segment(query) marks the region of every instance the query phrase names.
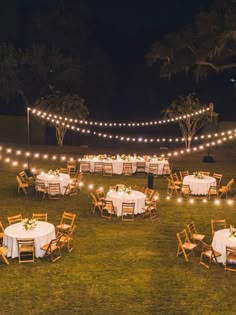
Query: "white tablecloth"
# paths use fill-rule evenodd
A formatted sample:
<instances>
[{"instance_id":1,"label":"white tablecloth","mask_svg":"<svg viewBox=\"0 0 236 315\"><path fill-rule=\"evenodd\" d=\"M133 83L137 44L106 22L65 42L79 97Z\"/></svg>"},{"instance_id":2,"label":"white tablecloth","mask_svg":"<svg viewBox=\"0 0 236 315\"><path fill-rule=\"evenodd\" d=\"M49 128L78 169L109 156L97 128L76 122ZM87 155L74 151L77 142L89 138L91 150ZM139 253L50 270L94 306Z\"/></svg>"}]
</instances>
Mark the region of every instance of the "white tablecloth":
<instances>
[{"instance_id":1,"label":"white tablecloth","mask_svg":"<svg viewBox=\"0 0 236 315\"><path fill-rule=\"evenodd\" d=\"M122 174L123 168L123 163L132 163L132 169L134 174L136 171L136 165L137 161L142 161L140 160L135 159L127 161L120 159L108 159L104 160L92 159L82 159L82 161L89 161L90 163L90 172L93 173L94 171L94 163L97 162L112 163L113 167L113 173L116 174ZM145 169L147 173L148 171L150 162L151 163L157 163L158 165L158 174L162 176L164 164L169 164L169 161L163 160L161 161L146 161Z\"/></svg>"},{"instance_id":2,"label":"white tablecloth","mask_svg":"<svg viewBox=\"0 0 236 315\"><path fill-rule=\"evenodd\" d=\"M217 261L221 263L225 263L226 257L226 245L228 245L232 247L236 247L236 237L230 236L230 234L229 229L222 229L215 232L213 237L212 244L213 249L219 252L222 256L219 257L218 256Z\"/></svg>"},{"instance_id":3,"label":"white tablecloth","mask_svg":"<svg viewBox=\"0 0 236 315\"><path fill-rule=\"evenodd\" d=\"M22 227L22 223L17 223L9 226L5 229L4 234L3 244L8 247L8 252L7 256L13 258L18 257L18 251L17 238L33 238L35 242L35 256L38 257L42 257L45 253L45 251L40 250L40 246L41 246L52 241L50 240L55 238L55 228L53 224L47 222L39 221L38 220L37 225L37 227L33 230L24 231Z\"/></svg>"},{"instance_id":4,"label":"white tablecloth","mask_svg":"<svg viewBox=\"0 0 236 315\"><path fill-rule=\"evenodd\" d=\"M134 213L136 214L144 212L144 210L142 209L145 205L145 201L146 195L139 191L131 191L131 193L121 192L112 190L108 192L107 193L106 198L113 201L113 204L118 217L122 215L122 202L134 202L135 204L135 208Z\"/></svg>"},{"instance_id":5,"label":"white tablecloth","mask_svg":"<svg viewBox=\"0 0 236 315\"><path fill-rule=\"evenodd\" d=\"M70 176L67 174L63 173L59 173L59 176L46 173L42 173L38 175L37 178L38 179L44 182L46 187L48 187L48 183L60 183L60 186L61 194L64 194L66 189L64 188L69 184L70 180Z\"/></svg>"},{"instance_id":6,"label":"white tablecloth","mask_svg":"<svg viewBox=\"0 0 236 315\"><path fill-rule=\"evenodd\" d=\"M187 175L189 176L185 176L183 180L183 184L188 185L190 186L193 195L207 195L210 186L215 186L216 184L216 180L214 177L208 176L203 176L205 177L201 179L197 178L193 175Z\"/></svg>"}]
</instances>

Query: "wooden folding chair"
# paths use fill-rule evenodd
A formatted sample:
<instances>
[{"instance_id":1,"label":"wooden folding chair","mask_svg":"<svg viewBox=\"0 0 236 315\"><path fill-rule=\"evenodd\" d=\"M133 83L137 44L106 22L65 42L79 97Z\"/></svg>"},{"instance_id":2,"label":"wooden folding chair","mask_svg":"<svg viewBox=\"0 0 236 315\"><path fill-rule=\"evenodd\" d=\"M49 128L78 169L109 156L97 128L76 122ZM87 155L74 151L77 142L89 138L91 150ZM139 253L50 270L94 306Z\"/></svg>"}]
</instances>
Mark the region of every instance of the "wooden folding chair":
<instances>
[{"instance_id":1,"label":"wooden folding chair","mask_svg":"<svg viewBox=\"0 0 236 315\"><path fill-rule=\"evenodd\" d=\"M0 220L0 239L1 245L2 245L4 233L4 228Z\"/></svg>"},{"instance_id":2,"label":"wooden folding chair","mask_svg":"<svg viewBox=\"0 0 236 315\"><path fill-rule=\"evenodd\" d=\"M23 219L21 214L13 216L9 216L7 217L9 225L16 223L22 222Z\"/></svg>"},{"instance_id":3,"label":"wooden folding chair","mask_svg":"<svg viewBox=\"0 0 236 315\"><path fill-rule=\"evenodd\" d=\"M48 214L46 213L33 213L32 215L32 219L36 219L38 221L43 221L47 222L48 218Z\"/></svg>"},{"instance_id":4,"label":"wooden folding chair","mask_svg":"<svg viewBox=\"0 0 236 315\"><path fill-rule=\"evenodd\" d=\"M218 265L217 257L220 257L221 255L222 254L218 252L213 249L212 245L205 243L207 242L202 241L202 246L200 260L200 264L201 264L207 268L209 269L211 265L212 261L216 264Z\"/></svg>"},{"instance_id":5,"label":"wooden folding chair","mask_svg":"<svg viewBox=\"0 0 236 315\"><path fill-rule=\"evenodd\" d=\"M187 229L189 233L190 237L190 238L193 242L194 243L199 247L200 247L202 242L205 237L205 235L203 234L198 233L198 231L197 230L194 222L190 222L192 223L187 224Z\"/></svg>"},{"instance_id":6,"label":"wooden folding chair","mask_svg":"<svg viewBox=\"0 0 236 315\"><path fill-rule=\"evenodd\" d=\"M0 249L0 256L7 265L9 265L9 262L6 256L7 256L8 248L4 246L1 246Z\"/></svg>"},{"instance_id":7,"label":"wooden folding chair","mask_svg":"<svg viewBox=\"0 0 236 315\"><path fill-rule=\"evenodd\" d=\"M194 243L190 242L189 237L186 231L186 229L183 229L183 230L177 233L176 234L178 240L178 244L177 255L178 256L182 254L183 254L186 261L189 261L188 257L192 254L194 254L194 249L198 246Z\"/></svg>"},{"instance_id":8,"label":"wooden folding chair","mask_svg":"<svg viewBox=\"0 0 236 315\"><path fill-rule=\"evenodd\" d=\"M236 271L236 247L228 246L226 246L226 254L225 267L225 271Z\"/></svg>"},{"instance_id":9,"label":"wooden folding chair","mask_svg":"<svg viewBox=\"0 0 236 315\"><path fill-rule=\"evenodd\" d=\"M116 215L115 209L113 203L113 202L114 201L105 199L104 202L104 203L101 210L101 216L105 218L109 218L109 219Z\"/></svg>"},{"instance_id":10,"label":"wooden folding chair","mask_svg":"<svg viewBox=\"0 0 236 315\"><path fill-rule=\"evenodd\" d=\"M104 162L103 165L103 176L112 176L113 174L113 165L112 163Z\"/></svg>"},{"instance_id":11,"label":"wooden folding chair","mask_svg":"<svg viewBox=\"0 0 236 315\"><path fill-rule=\"evenodd\" d=\"M122 174L128 176L132 175L133 171L132 164L131 162L125 162L124 161L123 166Z\"/></svg>"},{"instance_id":12,"label":"wooden folding chair","mask_svg":"<svg viewBox=\"0 0 236 315\"><path fill-rule=\"evenodd\" d=\"M60 183L48 183L48 193L49 199L60 199L61 195Z\"/></svg>"},{"instance_id":13,"label":"wooden folding chair","mask_svg":"<svg viewBox=\"0 0 236 315\"><path fill-rule=\"evenodd\" d=\"M35 250L34 239L30 238L26 238L22 239L23 238L17 238L18 250L18 258L19 264L23 263L27 263L32 262L34 263L35 259Z\"/></svg>"},{"instance_id":14,"label":"wooden folding chair","mask_svg":"<svg viewBox=\"0 0 236 315\"><path fill-rule=\"evenodd\" d=\"M65 211L64 211L61 218L60 224L56 226L57 230L62 232L66 232L72 228L73 227L76 216L76 214Z\"/></svg>"},{"instance_id":15,"label":"wooden folding chair","mask_svg":"<svg viewBox=\"0 0 236 315\"><path fill-rule=\"evenodd\" d=\"M222 229L226 229L226 219L211 219L211 224L212 238L214 235L215 231Z\"/></svg>"},{"instance_id":16,"label":"wooden folding chair","mask_svg":"<svg viewBox=\"0 0 236 315\"><path fill-rule=\"evenodd\" d=\"M135 203L133 202L122 202L122 221L130 221L134 222L134 217Z\"/></svg>"},{"instance_id":17,"label":"wooden folding chair","mask_svg":"<svg viewBox=\"0 0 236 315\"><path fill-rule=\"evenodd\" d=\"M56 238L51 240L50 242L45 244L40 247L41 250L45 251L43 258L50 256L50 258L53 263L59 259L61 258L61 248L60 244L61 234L58 234Z\"/></svg>"}]
</instances>

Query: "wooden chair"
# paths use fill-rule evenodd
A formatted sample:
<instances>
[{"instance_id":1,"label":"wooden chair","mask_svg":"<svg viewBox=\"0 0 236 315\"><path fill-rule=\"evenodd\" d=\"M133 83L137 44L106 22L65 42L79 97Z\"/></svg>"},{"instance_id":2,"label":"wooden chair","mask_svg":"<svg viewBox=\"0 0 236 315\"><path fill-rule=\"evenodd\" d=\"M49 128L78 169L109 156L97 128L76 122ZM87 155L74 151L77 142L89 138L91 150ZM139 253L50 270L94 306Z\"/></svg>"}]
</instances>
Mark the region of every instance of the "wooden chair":
<instances>
[{"instance_id":1,"label":"wooden chair","mask_svg":"<svg viewBox=\"0 0 236 315\"><path fill-rule=\"evenodd\" d=\"M53 263L59 259L61 258L61 243L60 245L61 234L58 234L56 238L51 240L50 242L45 244L40 247L41 250L45 251L43 258L50 256L50 258L52 262Z\"/></svg>"},{"instance_id":2,"label":"wooden chair","mask_svg":"<svg viewBox=\"0 0 236 315\"><path fill-rule=\"evenodd\" d=\"M45 182L41 180L36 179L35 184L35 188L36 196L42 196L43 200L48 192L48 188L45 186Z\"/></svg>"},{"instance_id":3,"label":"wooden chair","mask_svg":"<svg viewBox=\"0 0 236 315\"><path fill-rule=\"evenodd\" d=\"M137 161L136 166L136 174L138 175L142 175L146 173L146 162Z\"/></svg>"},{"instance_id":4,"label":"wooden chair","mask_svg":"<svg viewBox=\"0 0 236 315\"><path fill-rule=\"evenodd\" d=\"M17 238L18 250L18 258L19 264L22 263L26 263L33 262L34 264L35 258L35 250L34 239L30 238L26 238L22 239L21 238Z\"/></svg>"},{"instance_id":5,"label":"wooden chair","mask_svg":"<svg viewBox=\"0 0 236 315\"><path fill-rule=\"evenodd\" d=\"M202 241L202 246L201 250L200 263L201 264L207 268L210 269L210 268L212 261L216 264L218 265L217 257L220 257L221 255L222 254L218 252L213 249L212 245L205 243L207 242Z\"/></svg>"},{"instance_id":6,"label":"wooden chair","mask_svg":"<svg viewBox=\"0 0 236 315\"><path fill-rule=\"evenodd\" d=\"M160 196L159 192L154 190L152 193L150 190L150 195L151 196L147 197L148 193L146 196L145 201L145 205L150 205L153 201L157 201L159 200L159 196ZM153 189L148 189L151 190Z\"/></svg>"},{"instance_id":7,"label":"wooden chair","mask_svg":"<svg viewBox=\"0 0 236 315\"><path fill-rule=\"evenodd\" d=\"M192 222L188 224L187 227L188 233L189 231L190 238L193 242L194 243L199 247L200 247L202 242L205 237L205 235L203 234L199 234L197 230L194 222Z\"/></svg>"},{"instance_id":8,"label":"wooden chair","mask_svg":"<svg viewBox=\"0 0 236 315\"><path fill-rule=\"evenodd\" d=\"M189 175L189 171L187 170L185 171L180 171L179 173L181 182L182 181L183 183L183 179L184 177Z\"/></svg>"},{"instance_id":9,"label":"wooden chair","mask_svg":"<svg viewBox=\"0 0 236 315\"><path fill-rule=\"evenodd\" d=\"M204 176L210 176L210 172L208 171L201 171L201 174Z\"/></svg>"},{"instance_id":10,"label":"wooden chair","mask_svg":"<svg viewBox=\"0 0 236 315\"><path fill-rule=\"evenodd\" d=\"M123 175L128 176L132 175L133 173L132 163L130 162L124 162L123 164L123 168L122 173Z\"/></svg>"},{"instance_id":11,"label":"wooden chair","mask_svg":"<svg viewBox=\"0 0 236 315\"><path fill-rule=\"evenodd\" d=\"M16 180L18 184L18 193L19 193L21 189L24 193L26 196L28 193L29 183L27 182L23 182L21 178L19 177L21 176L16 175Z\"/></svg>"},{"instance_id":12,"label":"wooden chair","mask_svg":"<svg viewBox=\"0 0 236 315\"><path fill-rule=\"evenodd\" d=\"M221 182L223 175L224 174L214 173L213 172L213 176L216 180L216 184L219 189Z\"/></svg>"},{"instance_id":13,"label":"wooden chair","mask_svg":"<svg viewBox=\"0 0 236 315\"><path fill-rule=\"evenodd\" d=\"M67 171L70 176L75 176L76 172L76 161L74 160L67 160Z\"/></svg>"},{"instance_id":14,"label":"wooden chair","mask_svg":"<svg viewBox=\"0 0 236 315\"><path fill-rule=\"evenodd\" d=\"M77 195L80 191L80 185L82 177L82 173L78 173L76 177L72 178L69 183L65 186L64 185L65 191L65 195L69 194L71 196Z\"/></svg>"},{"instance_id":15,"label":"wooden chair","mask_svg":"<svg viewBox=\"0 0 236 315\"><path fill-rule=\"evenodd\" d=\"M103 165L103 176L112 176L113 174L113 165L112 163L104 162Z\"/></svg>"},{"instance_id":16,"label":"wooden chair","mask_svg":"<svg viewBox=\"0 0 236 315\"><path fill-rule=\"evenodd\" d=\"M101 215L102 217L110 219L111 217L116 215L115 209L113 203L113 202L114 201L105 199L104 202L104 203L101 210Z\"/></svg>"},{"instance_id":17,"label":"wooden chair","mask_svg":"<svg viewBox=\"0 0 236 315\"><path fill-rule=\"evenodd\" d=\"M158 201L156 200L152 200L148 205L147 203L143 209L144 210L143 217L148 216L149 216L151 220L152 220L156 219L159 215L158 208L157 210L157 205Z\"/></svg>"},{"instance_id":18,"label":"wooden chair","mask_svg":"<svg viewBox=\"0 0 236 315\"><path fill-rule=\"evenodd\" d=\"M72 228L74 224L76 216L77 215L69 212L64 211L62 215L62 217L59 225L56 226L57 230L61 232L66 232Z\"/></svg>"},{"instance_id":19,"label":"wooden chair","mask_svg":"<svg viewBox=\"0 0 236 315\"><path fill-rule=\"evenodd\" d=\"M135 203L131 202L122 202L122 221L130 221L134 222L134 217Z\"/></svg>"},{"instance_id":20,"label":"wooden chair","mask_svg":"<svg viewBox=\"0 0 236 315\"><path fill-rule=\"evenodd\" d=\"M209 201L211 197L218 197L218 190L217 186L211 185L208 190L208 194L207 194Z\"/></svg>"},{"instance_id":21,"label":"wooden chair","mask_svg":"<svg viewBox=\"0 0 236 315\"><path fill-rule=\"evenodd\" d=\"M9 262L6 256L7 256L8 248L4 246L1 246L0 249L0 256L7 265L9 265Z\"/></svg>"},{"instance_id":22,"label":"wooden chair","mask_svg":"<svg viewBox=\"0 0 236 315\"><path fill-rule=\"evenodd\" d=\"M61 195L60 183L48 183L48 193L49 199L60 199Z\"/></svg>"},{"instance_id":23,"label":"wooden chair","mask_svg":"<svg viewBox=\"0 0 236 315\"><path fill-rule=\"evenodd\" d=\"M32 215L32 219L36 219L38 221L43 221L47 222L48 220L48 214L46 213L33 213Z\"/></svg>"},{"instance_id":24,"label":"wooden chair","mask_svg":"<svg viewBox=\"0 0 236 315\"><path fill-rule=\"evenodd\" d=\"M186 261L189 261L188 257L192 254L194 254L194 249L198 246L194 243L190 242L189 237L186 231L186 229L183 229L183 230L177 233L176 234L178 242L177 255L178 256L182 254L183 254Z\"/></svg>"},{"instance_id":25,"label":"wooden chair","mask_svg":"<svg viewBox=\"0 0 236 315\"><path fill-rule=\"evenodd\" d=\"M155 190L151 188L147 187L146 188L144 192L145 196L146 196L145 199L145 203L146 205L148 201L151 201L153 196L155 192Z\"/></svg>"},{"instance_id":26,"label":"wooden chair","mask_svg":"<svg viewBox=\"0 0 236 315\"><path fill-rule=\"evenodd\" d=\"M125 189L125 185L123 184L116 184L115 190L118 191L123 191Z\"/></svg>"},{"instance_id":27,"label":"wooden chair","mask_svg":"<svg viewBox=\"0 0 236 315\"><path fill-rule=\"evenodd\" d=\"M154 177L157 177L158 175L158 170L159 168L158 163L151 163L149 164L148 173L153 174Z\"/></svg>"},{"instance_id":28,"label":"wooden chair","mask_svg":"<svg viewBox=\"0 0 236 315\"><path fill-rule=\"evenodd\" d=\"M234 182L234 179L231 179L225 186L221 186L218 190L219 196L220 198L224 196L225 196L227 200L228 197L228 193L229 195L231 191L231 187Z\"/></svg>"},{"instance_id":29,"label":"wooden chair","mask_svg":"<svg viewBox=\"0 0 236 315\"><path fill-rule=\"evenodd\" d=\"M4 228L0 220L0 241L1 243L0 244L2 245L4 233Z\"/></svg>"},{"instance_id":30,"label":"wooden chair","mask_svg":"<svg viewBox=\"0 0 236 315\"><path fill-rule=\"evenodd\" d=\"M186 184L182 184L180 191L181 194L183 198L187 198L188 199L192 193L192 191L190 187L190 185Z\"/></svg>"},{"instance_id":31,"label":"wooden chair","mask_svg":"<svg viewBox=\"0 0 236 315\"><path fill-rule=\"evenodd\" d=\"M65 233L61 234L61 236L59 242L59 246L62 248L66 247L67 251L70 252L72 251L73 247L74 236L74 232L76 227L76 225L72 225L74 226L72 227Z\"/></svg>"},{"instance_id":32,"label":"wooden chair","mask_svg":"<svg viewBox=\"0 0 236 315\"><path fill-rule=\"evenodd\" d=\"M236 271L236 247L227 246L226 244L226 254L225 267L225 271Z\"/></svg>"},{"instance_id":33,"label":"wooden chair","mask_svg":"<svg viewBox=\"0 0 236 315\"><path fill-rule=\"evenodd\" d=\"M13 224L22 222L23 219L21 214L13 216L9 216L7 217L9 225L12 225Z\"/></svg>"},{"instance_id":34,"label":"wooden chair","mask_svg":"<svg viewBox=\"0 0 236 315\"><path fill-rule=\"evenodd\" d=\"M80 172L83 174L90 174L90 161L80 161Z\"/></svg>"},{"instance_id":35,"label":"wooden chair","mask_svg":"<svg viewBox=\"0 0 236 315\"><path fill-rule=\"evenodd\" d=\"M99 188L95 190L95 194L97 198L98 201L104 201L106 198L105 192L104 192L103 188Z\"/></svg>"},{"instance_id":36,"label":"wooden chair","mask_svg":"<svg viewBox=\"0 0 236 315\"><path fill-rule=\"evenodd\" d=\"M92 213L95 214L97 208L99 211L101 215L103 205L104 203L104 201L99 201L95 195L91 192L90 193L90 194L92 198L92 206L93 208Z\"/></svg>"},{"instance_id":37,"label":"wooden chair","mask_svg":"<svg viewBox=\"0 0 236 315\"><path fill-rule=\"evenodd\" d=\"M20 178L23 184L24 183L28 183L29 187L30 186L34 185L34 177L32 172L32 176L28 176L25 170L20 172L19 171L18 175Z\"/></svg>"},{"instance_id":38,"label":"wooden chair","mask_svg":"<svg viewBox=\"0 0 236 315\"><path fill-rule=\"evenodd\" d=\"M162 173L163 176L168 175L170 175L172 171L173 164L171 164L167 163L169 164L164 164L163 168Z\"/></svg>"},{"instance_id":39,"label":"wooden chair","mask_svg":"<svg viewBox=\"0 0 236 315\"><path fill-rule=\"evenodd\" d=\"M103 173L103 162L94 162L94 174L97 175L102 175Z\"/></svg>"},{"instance_id":40,"label":"wooden chair","mask_svg":"<svg viewBox=\"0 0 236 315\"><path fill-rule=\"evenodd\" d=\"M211 219L211 224L212 238L214 235L215 231L222 229L226 229L226 219Z\"/></svg>"},{"instance_id":41,"label":"wooden chair","mask_svg":"<svg viewBox=\"0 0 236 315\"><path fill-rule=\"evenodd\" d=\"M68 169L65 167L61 167L59 170L59 172L64 174L68 174Z\"/></svg>"},{"instance_id":42,"label":"wooden chair","mask_svg":"<svg viewBox=\"0 0 236 315\"><path fill-rule=\"evenodd\" d=\"M173 195L179 195L180 189L181 191L181 186L176 185L172 179L168 177L167 178L168 183L167 190L167 194L172 196Z\"/></svg>"},{"instance_id":43,"label":"wooden chair","mask_svg":"<svg viewBox=\"0 0 236 315\"><path fill-rule=\"evenodd\" d=\"M182 180L180 180L176 172L175 172L171 174L170 173L170 178L174 181L175 185L181 186L182 184Z\"/></svg>"}]
</instances>

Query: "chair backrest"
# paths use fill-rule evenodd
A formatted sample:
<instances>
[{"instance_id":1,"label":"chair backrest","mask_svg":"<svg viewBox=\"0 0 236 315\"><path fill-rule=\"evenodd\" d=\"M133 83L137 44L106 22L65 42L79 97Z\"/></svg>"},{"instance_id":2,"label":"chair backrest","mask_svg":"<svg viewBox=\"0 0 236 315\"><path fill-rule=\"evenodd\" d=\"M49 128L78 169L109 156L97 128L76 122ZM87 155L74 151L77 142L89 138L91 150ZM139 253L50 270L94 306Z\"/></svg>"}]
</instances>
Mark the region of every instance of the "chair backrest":
<instances>
[{"instance_id":1,"label":"chair backrest","mask_svg":"<svg viewBox=\"0 0 236 315\"><path fill-rule=\"evenodd\" d=\"M94 174L101 175L103 174L103 162L95 162L94 165Z\"/></svg>"},{"instance_id":2,"label":"chair backrest","mask_svg":"<svg viewBox=\"0 0 236 315\"><path fill-rule=\"evenodd\" d=\"M145 173L146 169L145 171L146 163L146 162L137 161L136 166L136 172L139 173Z\"/></svg>"},{"instance_id":3,"label":"chair backrest","mask_svg":"<svg viewBox=\"0 0 236 315\"><path fill-rule=\"evenodd\" d=\"M4 233L4 228L1 221L0 222L0 233Z\"/></svg>"},{"instance_id":4,"label":"chair backrest","mask_svg":"<svg viewBox=\"0 0 236 315\"><path fill-rule=\"evenodd\" d=\"M144 193L146 196L145 200L146 199L147 200L151 200L153 195L154 195L155 191L156 190L147 187L144 192Z\"/></svg>"},{"instance_id":5,"label":"chair backrest","mask_svg":"<svg viewBox=\"0 0 236 315\"><path fill-rule=\"evenodd\" d=\"M189 175L189 171L187 170L185 171L181 171L179 172L180 176L180 180L181 178L182 182L184 177Z\"/></svg>"},{"instance_id":6,"label":"chair backrest","mask_svg":"<svg viewBox=\"0 0 236 315\"><path fill-rule=\"evenodd\" d=\"M149 164L148 173L149 173L156 177L158 175L159 171L159 167L158 163L151 163Z\"/></svg>"},{"instance_id":7,"label":"chair backrest","mask_svg":"<svg viewBox=\"0 0 236 315\"><path fill-rule=\"evenodd\" d=\"M201 171L201 174L205 176L210 176L210 171Z\"/></svg>"},{"instance_id":8,"label":"chair backrest","mask_svg":"<svg viewBox=\"0 0 236 315\"><path fill-rule=\"evenodd\" d=\"M135 203L133 202L122 202L122 221L134 221L134 217Z\"/></svg>"},{"instance_id":9,"label":"chair backrest","mask_svg":"<svg viewBox=\"0 0 236 315\"><path fill-rule=\"evenodd\" d=\"M189 196L192 192L191 187L190 189L190 185L186 184L182 184L181 189L181 194L184 196Z\"/></svg>"},{"instance_id":10,"label":"chair backrest","mask_svg":"<svg viewBox=\"0 0 236 315\"><path fill-rule=\"evenodd\" d=\"M193 234L198 234L196 227L194 223L195 222L190 222L192 223L187 224L187 228L191 238L193 237Z\"/></svg>"},{"instance_id":11,"label":"chair backrest","mask_svg":"<svg viewBox=\"0 0 236 315\"><path fill-rule=\"evenodd\" d=\"M23 219L21 214L13 216L8 216L7 218L10 225L12 224L21 222Z\"/></svg>"},{"instance_id":12,"label":"chair backrest","mask_svg":"<svg viewBox=\"0 0 236 315\"><path fill-rule=\"evenodd\" d=\"M112 176L113 172L113 165L112 163L104 162L103 165L103 175L106 176Z\"/></svg>"},{"instance_id":13,"label":"chair backrest","mask_svg":"<svg viewBox=\"0 0 236 315\"><path fill-rule=\"evenodd\" d=\"M28 182L27 181L23 181L21 177L18 175L16 175L16 179L18 183L18 186L21 187L28 187Z\"/></svg>"},{"instance_id":14,"label":"chair backrest","mask_svg":"<svg viewBox=\"0 0 236 315\"><path fill-rule=\"evenodd\" d=\"M90 173L90 161L81 161L80 164L80 171L82 174L86 174Z\"/></svg>"},{"instance_id":15,"label":"chair backrest","mask_svg":"<svg viewBox=\"0 0 236 315\"><path fill-rule=\"evenodd\" d=\"M61 193L60 184L61 183L48 183L48 194L50 199L56 199L60 198Z\"/></svg>"},{"instance_id":16,"label":"chair backrest","mask_svg":"<svg viewBox=\"0 0 236 315\"><path fill-rule=\"evenodd\" d=\"M34 239L32 238L28 238L20 239L22 238L17 238L18 250L19 263L26 262L34 262L35 256L35 246Z\"/></svg>"},{"instance_id":17,"label":"chair backrest","mask_svg":"<svg viewBox=\"0 0 236 315\"><path fill-rule=\"evenodd\" d=\"M22 171L18 173L19 176L22 182L28 182L29 178L26 173L25 171Z\"/></svg>"},{"instance_id":18,"label":"chair backrest","mask_svg":"<svg viewBox=\"0 0 236 315\"><path fill-rule=\"evenodd\" d=\"M220 186L223 175L224 174L214 173L213 172L213 176L216 180L217 187L218 186Z\"/></svg>"},{"instance_id":19,"label":"chair backrest","mask_svg":"<svg viewBox=\"0 0 236 315\"><path fill-rule=\"evenodd\" d=\"M226 255L225 266L225 270L234 271L236 271L236 247L232 247L228 245L226 245Z\"/></svg>"},{"instance_id":20,"label":"chair backrest","mask_svg":"<svg viewBox=\"0 0 236 315\"><path fill-rule=\"evenodd\" d=\"M46 213L33 213L32 216L32 218L37 220L39 221L43 221L47 222L48 218L48 214Z\"/></svg>"},{"instance_id":21,"label":"chair backrest","mask_svg":"<svg viewBox=\"0 0 236 315\"><path fill-rule=\"evenodd\" d=\"M72 227L74 225L75 217L76 219L76 214L75 214L68 212L64 211L62 216L60 224L63 225L61 224L65 225L64 224L68 225Z\"/></svg>"},{"instance_id":22,"label":"chair backrest","mask_svg":"<svg viewBox=\"0 0 236 315\"><path fill-rule=\"evenodd\" d=\"M99 188L100 189L96 189L95 192L96 195L98 200L101 200L106 198L105 193L103 189Z\"/></svg>"},{"instance_id":23,"label":"chair backrest","mask_svg":"<svg viewBox=\"0 0 236 315\"><path fill-rule=\"evenodd\" d=\"M211 224L212 236L214 235L215 231L216 231L220 229L226 229L226 219L211 219Z\"/></svg>"},{"instance_id":24,"label":"chair backrest","mask_svg":"<svg viewBox=\"0 0 236 315\"><path fill-rule=\"evenodd\" d=\"M123 169L122 173L125 175L132 175L133 171L132 167L132 163L130 162L124 162L123 165Z\"/></svg>"}]
</instances>

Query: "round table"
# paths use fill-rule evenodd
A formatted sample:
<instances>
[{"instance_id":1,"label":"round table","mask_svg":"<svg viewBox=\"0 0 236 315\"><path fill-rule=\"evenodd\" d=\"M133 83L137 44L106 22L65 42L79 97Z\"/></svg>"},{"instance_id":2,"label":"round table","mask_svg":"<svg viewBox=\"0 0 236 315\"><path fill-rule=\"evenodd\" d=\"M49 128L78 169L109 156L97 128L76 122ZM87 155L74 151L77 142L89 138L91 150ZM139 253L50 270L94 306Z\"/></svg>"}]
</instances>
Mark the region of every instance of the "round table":
<instances>
[{"instance_id":1,"label":"round table","mask_svg":"<svg viewBox=\"0 0 236 315\"><path fill-rule=\"evenodd\" d=\"M193 175L188 175L183 178L183 184L185 185L189 185L193 195L207 195L209 190L210 186L216 186L216 180L214 177L208 176L203 176L203 178L197 178Z\"/></svg>"},{"instance_id":2,"label":"round table","mask_svg":"<svg viewBox=\"0 0 236 315\"><path fill-rule=\"evenodd\" d=\"M46 187L48 187L48 184L51 183L58 183L60 184L60 188L61 194L65 194L66 188L65 188L70 182L70 177L69 175L64 173L60 173L57 175L55 175L47 173L42 173L37 176L37 178L38 180L43 181Z\"/></svg>"},{"instance_id":3,"label":"round table","mask_svg":"<svg viewBox=\"0 0 236 315\"><path fill-rule=\"evenodd\" d=\"M50 242L51 240L55 238L55 228L53 224L47 222L39 221L37 223L37 227L33 230L26 230L28 231L23 230L22 223L19 223L13 224L9 226L5 229L4 234L3 242L4 246L7 246L8 250L7 256L13 258L18 257L18 251L17 238L33 238L35 242L35 256L38 257L42 257L45 253L45 251L40 250L40 247L45 244Z\"/></svg>"},{"instance_id":4,"label":"round table","mask_svg":"<svg viewBox=\"0 0 236 315\"><path fill-rule=\"evenodd\" d=\"M146 198L145 194L139 191L132 190L130 193L118 191L110 190L111 191L107 192L106 198L113 201L113 205L114 205L117 216L121 216L122 214L122 202L133 202L135 203L135 207L134 214L144 213L145 199Z\"/></svg>"},{"instance_id":5,"label":"round table","mask_svg":"<svg viewBox=\"0 0 236 315\"><path fill-rule=\"evenodd\" d=\"M212 244L213 249L220 253L221 253L222 256L218 257L217 260L220 263L225 263L226 257L226 245L233 247L236 247L236 237L232 236L230 236L230 232L229 229L222 229L215 232L213 237Z\"/></svg>"}]
</instances>

